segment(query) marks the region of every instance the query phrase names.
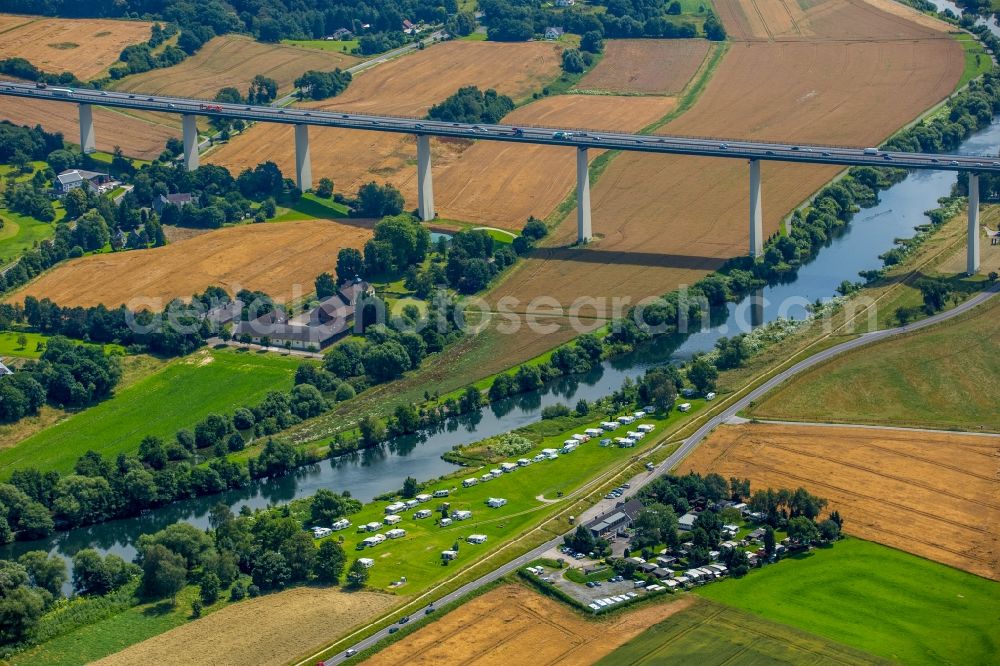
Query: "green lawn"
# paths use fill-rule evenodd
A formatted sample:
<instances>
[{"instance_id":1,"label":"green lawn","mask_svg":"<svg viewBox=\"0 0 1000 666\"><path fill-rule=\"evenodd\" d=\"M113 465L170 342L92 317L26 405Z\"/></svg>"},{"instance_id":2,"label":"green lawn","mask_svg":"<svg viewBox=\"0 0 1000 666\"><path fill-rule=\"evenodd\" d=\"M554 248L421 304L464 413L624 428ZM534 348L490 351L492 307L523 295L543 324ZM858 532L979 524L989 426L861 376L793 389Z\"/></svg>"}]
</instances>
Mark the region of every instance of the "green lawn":
<instances>
[{"instance_id":1,"label":"green lawn","mask_svg":"<svg viewBox=\"0 0 1000 666\"><path fill-rule=\"evenodd\" d=\"M34 359L39 358L45 349L38 349L39 343L44 343L49 337L36 333L13 331L0 332L0 357L9 356ZM116 350L124 354L125 349L119 345L103 345L105 351ZM28 340L23 347L18 343L18 338L22 335Z\"/></svg>"},{"instance_id":2,"label":"green lawn","mask_svg":"<svg viewBox=\"0 0 1000 666\"><path fill-rule=\"evenodd\" d=\"M0 229L0 266L5 265L42 241L52 238L55 233L55 222L44 222L3 209L0 214L3 225Z\"/></svg>"},{"instance_id":3,"label":"green lawn","mask_svg":"<svg viewBox=\"0 0 1000 666\"><path fill-rule=\"evenodd\" d=\"M119 452L134 453L144 435L156 435L169 440L182 427L191 428L209 413L229 413L239 406L250 406L261 400L268 391L287 391L292 387L295 370L302 361L294 357L227 350L205 350L172 362L162 369L120 391L110 399L80 412L8 449L0 451L0 477L8 477L14 468L32 466L44 470L70 471L80 455L91 449L113 459Z\"/></svg>"},{"instance_id":4,"label":"green lawn","mask_svg":"<svg viewBox=\"0 0 1000 666\"><path fill-rule=\"evenodd\" d=\"M715 664L736 663L744 665L785 664L812 664L816 666L853 665L871 664L880 661L873 656L816 636L716 603L700 600L697 604L653 626L597 662L598 666L627 666L647 664L686 666L692 664Z\"/></svg>"},{"instance_id":5,"label":"green lawn","mask_svg":"<svg viewBox=\"0 0 1000 666\"><path fill-rule=\"evenodd\" d=\"M699 588L699 595L889 659L909 664L961 664L966 666L994 663L1000 651L1000 584L873 543L851 538L825 549L777 563L740 580L728 580Z\"/></svg>"},{"instance_id":6,"label":"green lawn","mask_svg":"<svg viewBox=\"0 0 1000 666\"><path fill-rule=\"evenodd\" d=\"M338 219L347 217L349 210L345 205L337 203L330 199L322 199L311 193L305 193L297 202L289 206L283 206L279 208L278 215L272 220L276 222L293 221L311 219Z\"/></svg>"},{"instance_id":7,"label":"green lawn","mask_svg":"<svg viewBox=\"0 0 1000 666\"><path fill-rule=\"evenodd\" d=\"M416 594L433 584L458 575L458 570L468 567L545 517L563 508L564 502L552 501L570 493L605 470L620 464L650 445L669 423L688 416L674 412L666 419L647 418L628 426L632 429L642 423L655 423L658 429L637 448L600 447L597 439L584 443L572 453L517 469L498 478L467 488L462 487L462 479L480 476L490 469L499 468L499 463L481 468L467 468L452 478L430 484L422 492L431 493L438 489L450 489L449 498L431 500L417 507L435 512L431 517L419 520L413 518L415 510L402 512L403 521L394 527L406 529L406 536L359 551L355 547L370 534L356 531L359 525L384 520L386 502L372 502L350 518L353 526L328 538L345 538L344 547L352 561L355 557L370 557L377 562L370 572L369 585L376 589L384 588L402 576L407 577L407 584L399 589L402 594ZM596 425L604 418L595 418L595 422L544 438L531 452L518 457L531 458L544 448L559 448L570 435ZM442 502L449 502L451 510L471 510L472 518L443 527L437 526L438 510ZM459 557L448 566L442 565L440 553L451 548L459 542ZM471 534L487 534L488 541L478 546L464 541ZM509 502L501 508L490 508L485 503L488 497L504 498ZM378 531L383 534L389 527L384 527Z\"/></svg>"},{"instance_id":8,"label":"green lawn","mask_svg":"<svg viewBox=\"0 0 1000 666\"><path fill-rule=\"evenodd\" d=\"M355 39L346 41L317 39L318 40L296 40L286 39L281 41L284 44L305 48L342 53L350 55L359 45L359 40Z\"/></svg>"},{"instance_id":9,"label":"green lawn","mask_svg":"<svg viewBox=\"0 0 1000 666\"><path fill-rule=\"evenodd\" d=\"M959 318L905 336L893 338L835 358L800 375L769 394L750 411L754 417L806 421L859 423L1000 431L1000 411L997 407L997 398L1000 394L1000 356L997 352L997 342L1000 338L1000 299L996 298Z\"/></svg>"},{"instance_id":10,"label":"green lawn","mask_svg":"<svg viewBox=\"0 0 1000 666\"><path fill-rule=\"evenodd\" d=\"M952 35L963 47L965 54L965 64L961 80L956 84L956 89L961 88L971 80L991 70L993 65L992 60L978 40L972 35L965 33L953 33Z\"/></svg>"}]
</instances>

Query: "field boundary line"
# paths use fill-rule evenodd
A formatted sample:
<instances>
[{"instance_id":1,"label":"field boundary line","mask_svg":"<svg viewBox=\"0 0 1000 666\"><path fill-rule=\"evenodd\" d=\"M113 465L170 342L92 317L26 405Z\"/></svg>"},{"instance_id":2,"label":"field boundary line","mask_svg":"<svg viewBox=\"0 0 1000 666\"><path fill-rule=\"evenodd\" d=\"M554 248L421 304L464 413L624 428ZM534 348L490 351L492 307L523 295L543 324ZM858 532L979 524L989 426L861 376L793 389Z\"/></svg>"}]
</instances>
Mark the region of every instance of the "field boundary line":
<instances>
[{"instance_id":1,"label":"field boundary line","mask_svg":"<svg viewBox=\"0 0 1000 666\"><path fill-rule=\"evenodd\" d=\"M981 432L912 426L866 424L845 422L798 421L794 420L781 420L761 418L754 418L751 423L813 427L821 428L825 427L844 428L862 428L866 429L911 432L923 432L933 434L966 435L988 438L1000 438L1000 432L982 431Z\"/></svg>"}]
</instances>

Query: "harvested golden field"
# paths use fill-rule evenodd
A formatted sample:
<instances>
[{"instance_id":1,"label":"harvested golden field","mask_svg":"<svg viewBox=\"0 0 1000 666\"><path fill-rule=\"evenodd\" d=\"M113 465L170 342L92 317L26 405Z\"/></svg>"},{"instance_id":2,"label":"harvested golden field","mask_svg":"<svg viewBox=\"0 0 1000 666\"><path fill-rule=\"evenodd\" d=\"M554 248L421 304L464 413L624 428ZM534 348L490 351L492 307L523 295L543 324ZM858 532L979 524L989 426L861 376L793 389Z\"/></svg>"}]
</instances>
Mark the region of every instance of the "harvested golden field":
<instances>
[{"instance_id":1,"label":"harvested golden field","mask_svg":"<svg viewBox=\"0 0 1000 666\"><path fill-rule=\"evenodd\" d=\"M726 477L750 478L754 488L801 486L830 501L826 510L838 510L844 518L846 532L992 579L1000 579L1000 442L1000 437L933 431L767 423L719 427L681 466L680 471L716 472Z\"/></svg>"},{"instance_id":2,"label":"harvested golden field","mask_svg":"<svg viewBox=\"0 0 1000 666\"><path fill-rule=\"evenodd\" d=\"M435 171L435 202L440 216L447 219L466 220L518 231L530 215L544 217L563 200L576 183L576 158L574 149L549 146L485 142L474 143L459 156ZM620 97L585 95L561 95L540 100L519 108L505 118L504 122L511 125L526 124L601 129L616 128L620 131L637 131L665 116L676 106L676 99L668 97ZM407 193L416 196L416 168L406 170ZM592 160L604 151L592 150L587 157Z\"/></svg>"},{"instance_id":3,"label":"harvested golden field","mask_svg":"<svg viewBox=\"0 0 1000 666\"><path fill-rule=\"evenodd\" d=\"M361 248L371 236L371 222L358 220L342 221L310 220L297 222L253 224L225 228L153 249L95 255L69 261L50 271L9 297L12 302L22 301L25 296L47 297L62 305L84 306L129 304L159 311L173 298L186 298L210 285L222 286L232 293L241 288L264 291L279 300L313 291L313 282L317 274L333 269L339 249L345 247Z\"/></svg>"},{"instance_id":4,"label":"harvested golden field","mask_svg":"<svg viewBox=\"0 0 1000 666\"><path fill-rule=\"evenodd\" d=\"M295 79L308 70L328 71L338 67L347 68L360 61L355 57L334 52L304 49L278 44L265 44L241 35L229 35L214 38L203 46L197 54L172 67L130 76L113 84L116 90L178 96L185 96L212 99L222 87L235 87L244 95L252 79L259 74L273 79L279 84L279 91L286 92L291 88Z\"/></svg>"},{"instance_id":5,"label":"harvested golden field","mask_svg":"<svg viewBox=\"0 0 1000 666\"><path fill-rule=\"evenodd\" d=\"M148 22L94 19L62 19L37 17L5 16L0 24L0 58L24 57L41 70L52 73L71 72L82 80L97 78L116 62L121 52L126 46L146 41L150 38L152 24Z\"/></svg>"},{"instance_id":6,"label":"harvested golden field","mask_svg":"<svg viewBox=\"0 0 1000 666\"><path fill-rule=\"evenodd\" d=\"M93 112L97 150L112 152L115 146L119 146L127 156L143 159L154 159L164 150L166 139L180 135L180 126L175 117L165 114L144 114L141 119L130 112L94 107ZM40 124L46 131L62 133L67 141L78 145L80 140L78 107L74 104L0 96L0 120L8 120L19 125L35 126Z\"/></svg>"},{"instance_id":7,"label":"harvested golden field","mask_svg":"<svg viewBox=\"0 0 1000 666\"><path fill-rule=\"evenodd\" d=\"M364 663L373 666L428 664L531 664L540 666L550 664L589 664L595 662L649 627L691 606L696 599L688 597L674 601L647 605L636 611L622 613L603 621L587 620L560 603L517 585L505 585L476 598L378 653Z\"/></svg>"},{"instance_id":8,"label":"harvested golden field","mask_svg":"<svg viewBox=\"0 0 1000 666\"><path fill-rule=\"evenodd\" d=\"M308 103L310 107L411 116L424 116L432 105L442 101L463 86L476 85L482 89L493 88L519 101L559 75L559 48L550 42L510 43L454 41L441 44L385 63L359 74L342 95L322 102ZM312 128L311 133L311 154L314 177L332 177L339 191L353 194L360 185L373 179L392 182L403 188L409 199L415 197L415 186L407 183L415 178L415 141L410 137L386 133ZM260 124L208 154L205 161L225 166L236 172L268 159L277 163L284 173L294 174L294 129L290 126ZM446 160L450 155L463 149L468 144L436 142L435 160Z\"/></svg>"},{"instance_id":9,"label":"harvested golden field","mask_svg":"<svg viewBox=\"0 0 1000 666\"><path fill-rule=\"evenodd\" d=\"M577 87L583 90L593 90L637 94L672 94L680 92L695 74L709 52L709 42L701 39L665 40L633 39L607 40L603 59L594 69L583 77Z\"/></svg>"},{"instance_id":10,"label":"harvested golden field","mask_svg":"<svg viewBox=\"0 0 1000 666\"><path fill-rule=\"evenodd\" d=\"M104 666L154 663L163 665L196 666L287 664L312 648L347 634L353 629L375 618L400 601L399 597L370 592L346 592L329 588L296 588L243 601L134 645L94 663Z\"/></svg>"},{"instance_id":11,"label":"harvested golden field","mask_svg":"<svg viewBox=\"0 0 1000 666\"><path fill-rule=\"evenodd\" d=\"M609 317L613 298L624 300L623 311L644 297L663 294L694 281L748 250L748 169L743 161L630 154L617 155L591 187L593 230L598 239L586 248L567 247L576 237L575 210L561 222L543 248L516 268L486 299L495 306L504 297L518 299L509 309L523 313L529 300L549 296L565 308L580 297L603 299ZM956 41L889 14L882 14L900 24L896 32L934 37L884 41L750 42L733 44L693 107L658 131L662 133L861 145L875 144L949 94L961 76L965 57ZM482 376L522 362L575 336L565 317L555 317L553 330L522 328L514 335L502 335L493 328L445 353L444 365L456 377ZM769 163L762 166L765 234L775 233L782 218L839 172L836 167L811 167ZM868 4L844 4L858 9L860 22L873 10ZM582 310L593 317L593 308Z\"/></svg>"},{"instance_id":12,"label":"harvested golden field","mask_svg":"<svg viewBox=\"0 0 1000 666\"><path fill-rule=\"evenodd\" d=\"M892 0L719 0L715 5L733 41L799 41L908 39L926 37L930 33L941 33L951 29L948 25Z\"/></svg>"}]
</instances>

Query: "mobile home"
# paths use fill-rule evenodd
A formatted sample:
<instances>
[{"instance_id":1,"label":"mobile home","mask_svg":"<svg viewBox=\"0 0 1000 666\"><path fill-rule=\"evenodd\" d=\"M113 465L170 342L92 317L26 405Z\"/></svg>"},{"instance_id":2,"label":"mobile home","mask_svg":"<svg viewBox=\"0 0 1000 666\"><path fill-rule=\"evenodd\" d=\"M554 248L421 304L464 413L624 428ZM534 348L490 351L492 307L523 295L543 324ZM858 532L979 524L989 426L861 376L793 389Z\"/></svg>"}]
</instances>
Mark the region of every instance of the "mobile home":
<instances>
[{"instance_id":1,"label":"mobile home","mask_svg":"<svg viewBox=\"0 0 1000 666\"><path fill-rule=\"evenodd\" d=\"M395 514L405 510L406 506L403 502L395 502L385 507L385 514Z\"/></svg>"},{"instance_id":2,"label":"mobile home","mask_svg":"<svg viewBox=\"0 0 1000 666\"><path fill-rule=\"evenodd\" d=\"M508 473L514 471L519 466L515 463L507 462L503 462L500 466L503 472Z\"/></svg>"},{"instance_id":3,"label":"mobile home","mask_svg":"<svg viewBox=\"0 0 1000 666\"><path fill-rule=\"evenodd\" d=\"M472 512L467 510L456 510L452 512L451 516L454 520L458 520L460 521L469 519L472 515Z\"/></svg>"},{"instance_id":4,"label":"mobile home","mask_svg":"<svg viewBox=\"0 0 1000 666\"><path fill-rule=\"evenodd\" d=\"M479 480L475 478L468 478L462 481L462 487L470 487L474 486L478 484Z\"/></svg>"},{"instance_id":5,"label":"mobile home","mask_svg":"<svg viewBox=\"0 0 1000 666\"><path fill-rule=\"evenodd\" d=\"M492 497L487 499L486 503L489 507L494 508L498 508L503 506L507 504L507 500L504 498L494 498Z\"/></svg>"},{"instance_id":6,"label":"mobile home","mask_svg":"<svg viewBox=\"0 0 1000 666\"><path fill-rule=\"evenodd\" d=\"M386 515L383 521L385 525L393 525L397 524L402 521L402 517L397 514Z\"/></svg>"},{"instance_id":7,"label":"mobile home","mask_svg":"<svg viewBox=\"0 0 1000 666\"><path fill-rule=\"evenodd\" d=\"M450 491L446 489L441 489L433 491L433 497L438 498L449 497Z\"/></svg>"},{"instance_id":8,"label":"mobile home","mask_svg":"<svg viewBox=\"0 0 1000 666\"><path fill-rule=\"evenodd\" d=\"M344 518L334 522L331 526L332 531L339 531L347 528L351 526L350 520Z\"/></svg>"},{"instance_id":9,"label":"mobile home","mask_svg":"<svg viewBox=\"0 0 1000 666\"><path fill-rule=\"evenodd\" d=\"M396 528L386 532L385 536L390 539L396 539L404 537L406 535L406 531L400 528Z\"/></svg>"},{"instance_id":10,"label":"mobile home","mask_svg":"<svg viewBox=\"0 0 1000 666\"><path fill-rule=\"evenodd\" d=\"M681 412L687 412L691 410L691 403L687 402L683 403L678 406L678 410Z\"/></svg>"},{"instance_id":11,"label":"mobile home","mask_svg":"<svg viewBox=\"0 0 1000 666\"><path fill-rule=\"evenodd\" d=\"M432 511L427 509L423 509L414 513L414 519L421 519L428 518L432 515Z\"/></svg>"},{"instance_id":12,"label":"mobile home","mask_svg":"<svg viewBox=\"0 0 1000 666\"><path fill-rule=\"evenodd\" d=\"M487 535L478 534L474 534L467 537L467 542L474 544L481 544L487 542Z\"/></svg>"},{"instance_id":13,"label":"mobile home","mask_svg":"<svg viewBox=\"0 0 1000 666\"><path fill-rule=\"evenodd\" d=\"M424 503L429 501L432 499L432 495L424 493L425 494L419 494L414 497L420 503Z\"/></svg>"}]
</instances>

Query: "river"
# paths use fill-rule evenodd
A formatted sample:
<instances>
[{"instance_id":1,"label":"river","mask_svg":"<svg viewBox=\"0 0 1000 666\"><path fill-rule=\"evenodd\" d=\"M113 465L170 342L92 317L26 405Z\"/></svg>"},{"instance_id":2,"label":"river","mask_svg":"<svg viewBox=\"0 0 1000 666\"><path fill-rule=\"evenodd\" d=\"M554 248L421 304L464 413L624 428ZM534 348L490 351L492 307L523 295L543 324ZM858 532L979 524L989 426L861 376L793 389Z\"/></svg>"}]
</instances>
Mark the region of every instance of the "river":
<instances>
[{"instance_id":1,"label":"river","mask_svg":"<svg viewBox=\"0 0 1000 666\"><path fill-rule=\"evenodd\" d=\"M439 457L454 446L469 443L540 420L541 408L560 402L571 405L580 399L595 400L617 391L626 377L635 379L648 368L662 363L689 359L694 353L711 350L719 337L747 331L754 325L775 320L779 315L802 319L807 303L831 298L843 280L856 281L860 271L881 268L879 255L892 248L896 238L913 236L914 227L929 222L923 212L936 207L938 199L949 195L958 177L952 172L913 172L903 181L882 192L877 206L860 211L850 225L787 283L770 286L743 301L727 307L725 319L682 340L671 336L660 337L636 352L607 361L587 375L560 378L538 392L526 394L491 405L482 412L452 421L436 433L398 438L382 446L316 464L289 476L257 482L247 488L174 503L139 516L57 533L44 540L14 543L0 548L0 557L11 558L29 550L43 549L68 558L81 549L91 547L103 553L113 552L130 561L136 553L134 544L140 534L155 532L177 521L187 521L201 528L207 527L209 508L221 500L236 510L243 506L265 507L314 494L317 489L347 490L364 503L383 493L400 487L408 475L424 481L455 471L456 467ZM967 139L957 152L970 155L996 155L1000 140L1000 124L993 124Z\"/></svg>"},{"instance_id":2,"label":"river","mask_svg":"<svg viewBox=\"0 0 1000 666\"><path fill-rule=\"evenodd\" d=\"M929 0L936 8L939 13L949 9L956 17L962 17L963 11L953 0ZM991 14L987 17L977 16L976 25L985 25L993 35L1000 37L1000 25L995 14Z\"/></svg>"}]
</instances>

